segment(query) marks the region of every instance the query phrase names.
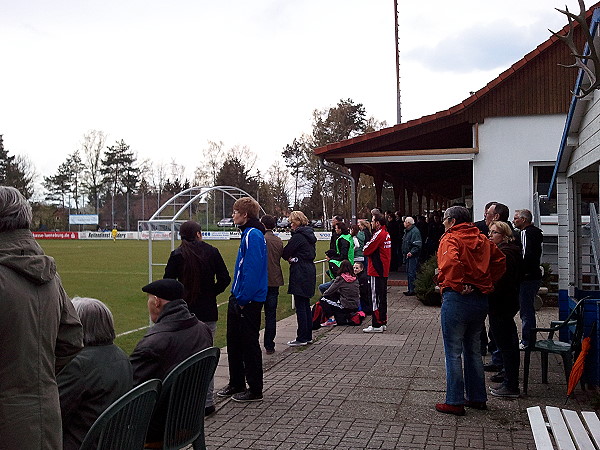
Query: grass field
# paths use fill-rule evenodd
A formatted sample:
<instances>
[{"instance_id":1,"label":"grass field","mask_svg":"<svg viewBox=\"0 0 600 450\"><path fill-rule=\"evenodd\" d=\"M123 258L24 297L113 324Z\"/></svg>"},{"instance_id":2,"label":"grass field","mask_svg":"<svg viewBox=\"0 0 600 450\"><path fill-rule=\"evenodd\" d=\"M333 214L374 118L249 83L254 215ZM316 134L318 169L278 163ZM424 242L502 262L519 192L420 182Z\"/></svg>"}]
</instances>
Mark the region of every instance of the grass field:
<instances>
[{"instance_id":1,"label":"grass field","mask_svg":"<svg viewBox=\"0 0 600 450\"><path fill-rule=\"evenodd\" d=\"M141 291L141 287L148 283L148 241L125 240L121 241L85 240L38 240L47 254L55 258L64 288L71 297L79 296L97 298L107 304L113 313L117 334L147 326L149 322L147 307L147 295ZM219 319L215 341L215 345L219 347L225 346L226 320L226 310L230 287L217 298L219 306ZM219 249L232 277L239 240L211 241L209 243ZM289 264L282 261L282 267L286 284L280 290L278 309L278 320L294 313L291 307L291 296L287 294L287 282L289 274ZM116 343L128 354L132 351L135 345L145 333L146 329L117 337ZM170 241L154 241L153 246L153 262L166 264L170 251ZM330 242L320 240L317 244L317 259L323 259ZM163 277L164 267L154 267L153 280ZM321 281L321 266L317 266L317 282Z\"/></svg>"}]
</instances>

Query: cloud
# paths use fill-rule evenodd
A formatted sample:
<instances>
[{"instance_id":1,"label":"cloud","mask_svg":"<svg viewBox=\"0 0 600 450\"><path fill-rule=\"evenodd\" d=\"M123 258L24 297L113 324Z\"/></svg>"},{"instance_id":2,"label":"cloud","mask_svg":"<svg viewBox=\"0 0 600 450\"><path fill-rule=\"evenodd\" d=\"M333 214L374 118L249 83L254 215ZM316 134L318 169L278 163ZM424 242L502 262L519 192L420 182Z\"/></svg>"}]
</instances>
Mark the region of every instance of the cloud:
<instances>
[{"instance_id":1,"label":"cloud","mask_svg":"<svg viewBox=\"0 0 600 450\"><path fill-rule=\"evenodd\" d=\"M498 21L489 23L480 23L465 29L461 30L460 34L451 35L441 39L434 45L420 45L400 54L406 62L417 62L431 70L438 72L444 72L467 73L475 71L484 71L508 66L517 61L541 43L539 39L539 33L533 33L530 27L520 27L505 21Z\"/></svg>"}]
</instances>

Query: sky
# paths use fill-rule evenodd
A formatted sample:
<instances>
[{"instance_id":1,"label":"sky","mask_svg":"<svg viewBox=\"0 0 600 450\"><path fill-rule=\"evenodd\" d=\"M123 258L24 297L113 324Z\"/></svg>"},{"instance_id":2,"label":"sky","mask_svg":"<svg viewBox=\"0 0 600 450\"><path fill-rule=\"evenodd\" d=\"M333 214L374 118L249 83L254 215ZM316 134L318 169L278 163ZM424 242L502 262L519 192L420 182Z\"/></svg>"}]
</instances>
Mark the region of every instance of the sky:
<instances>
[{"instance_id":1,"label":"sky","mask_svg":"<svg viewBox=\"0 0 600 450\"><path fill-rule=\"evenodd\" d=\"M0 132L9 153L29 156L40 176L52 175L69 154L79 148L84 134L93 129L107 133L107 145L123 139L141 160L183 164L189 177L202 162L202 151L209 141L223 141L225 148L244 145L259 156L255 166L264 173L293 139L311 131L313 110L334 107L341 98L364 104L368 116L394 126L397 116L393 0L95 0L0 0ZM482 87L550 36L547 29L560 30L567 22L566 17L553 8L568 6L574 13L579 11L577 0L416 1L399 0L401 107L403 122L450 108Z\"/></svg>"}]
</instances>

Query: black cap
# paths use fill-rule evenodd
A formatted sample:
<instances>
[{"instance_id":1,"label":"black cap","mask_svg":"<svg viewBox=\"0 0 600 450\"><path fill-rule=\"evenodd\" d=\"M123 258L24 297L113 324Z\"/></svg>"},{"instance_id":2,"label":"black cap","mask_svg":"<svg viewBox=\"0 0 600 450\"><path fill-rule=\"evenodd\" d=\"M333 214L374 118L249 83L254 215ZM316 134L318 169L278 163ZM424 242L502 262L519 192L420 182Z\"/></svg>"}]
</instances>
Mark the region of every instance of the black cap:
<instances>
[{"instance_id":1,"label":"black cap","mask_svg":"<svg viewBox=\"0 0 600 450\"><path fill-rule=\"evenodd\" d=\"M154 295L159 298L170 301L183 298L184 288L183 284L174 279L159 279L143 287L141 291Z\"/></svg>"}]
</instances>

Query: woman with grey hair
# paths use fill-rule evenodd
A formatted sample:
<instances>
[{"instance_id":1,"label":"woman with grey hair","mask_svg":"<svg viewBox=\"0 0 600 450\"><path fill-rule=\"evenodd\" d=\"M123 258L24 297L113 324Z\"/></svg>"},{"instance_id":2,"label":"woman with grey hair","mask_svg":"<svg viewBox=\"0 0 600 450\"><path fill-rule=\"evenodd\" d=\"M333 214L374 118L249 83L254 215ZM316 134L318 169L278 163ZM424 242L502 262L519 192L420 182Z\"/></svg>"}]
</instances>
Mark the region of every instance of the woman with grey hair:
<instances>
[{"instance_id":1,"label":"woman with grey hair","mask_svg":"<svg viewBox=\"0 0 600 450\"><path fill-rule=\"evenodd\" d=\"M54 450L61 447L61 424L59 398L56 382L56 374L82 349L82 328L72 304L61 284L54 259L45 255L29 229L32 219L31 206L15 187L0 186L0 298L2 302L2 313L0 317L0 401L0 448L30 448Z\"/></svg>"},{"instance_id":2,"label":"woman with grey hair","mask_svg":"<svg viewBox=\"0 0 600 450\"><path fill-rule=\"evenodd\" d=\"M116 400L129 391L133 385L133 372L128 356L113 343L115 336L113 317L107 306L97 299L75 297L72 301L83 326L84 348L57 376L63 424L63 449L78 449L91 426L101 413Z\"/></svg>"}]
</instances>

